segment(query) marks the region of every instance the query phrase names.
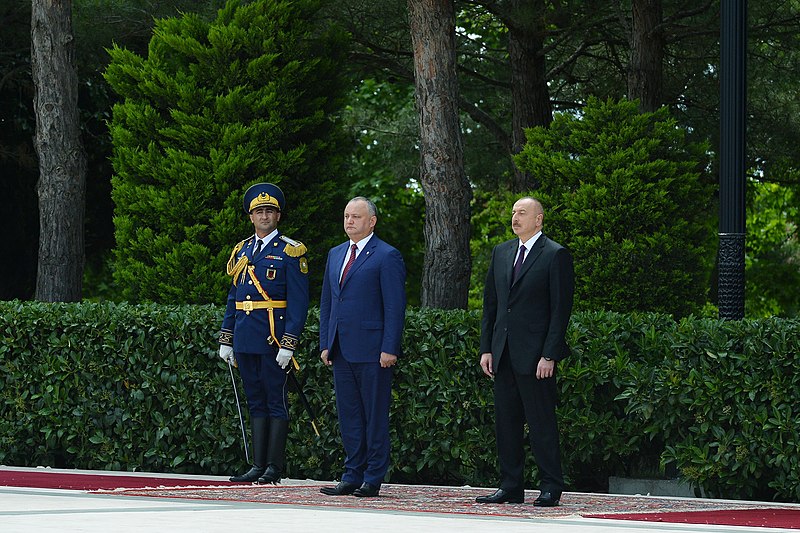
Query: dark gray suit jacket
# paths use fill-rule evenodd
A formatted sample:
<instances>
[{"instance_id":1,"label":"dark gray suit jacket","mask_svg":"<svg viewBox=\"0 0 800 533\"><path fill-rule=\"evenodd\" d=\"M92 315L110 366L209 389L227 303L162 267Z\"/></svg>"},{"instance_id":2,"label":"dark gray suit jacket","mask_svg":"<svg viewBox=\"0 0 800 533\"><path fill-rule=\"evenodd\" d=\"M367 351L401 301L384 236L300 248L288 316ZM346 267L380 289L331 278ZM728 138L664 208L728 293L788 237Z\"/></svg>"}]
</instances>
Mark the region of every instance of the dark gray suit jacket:
<instances>
[{"instance_id":1,"label":"dark gray suit jacket","mask_svg":"<svg viewBox=\"0 0 800 533\"><path fill-rule=\"evenodd\" d=\"M568 357L570 351L565 338L573 303L574 287L573 261L568 250L542 234L528 253L519 276L511 285L512 270L519 246L519 238L507 241L495 247L485 282L481 339L481 353L491 352L493 356L493 371L497 370L507 344L513 370L518 374L529 375L534 373L539 359L543 356L558 360Z\"/></svg>"}]
</instances>

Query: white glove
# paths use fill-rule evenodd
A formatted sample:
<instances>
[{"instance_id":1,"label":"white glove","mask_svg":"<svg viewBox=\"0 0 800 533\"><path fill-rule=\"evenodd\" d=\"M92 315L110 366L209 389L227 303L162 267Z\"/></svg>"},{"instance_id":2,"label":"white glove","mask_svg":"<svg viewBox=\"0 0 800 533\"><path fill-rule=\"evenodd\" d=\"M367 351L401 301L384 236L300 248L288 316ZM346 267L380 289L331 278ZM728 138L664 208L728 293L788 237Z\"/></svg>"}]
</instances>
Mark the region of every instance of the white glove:
<instances>
[{"instance_id":1,"label":"white glove","mask_svg":"<svg viewBox=\"0 0 800 533\"><path fill-rule=\"evenodd\" d=\"M219 354L220 358L228 364L232 364L235 362L233 350L232 346L224 345L220 345Z\"/></svg>"},{"instance_id":2,"label":"white glove","mask_svg":"<svg viewBox=\"0 0 800 533\"><path fill-rule=\"evenodd\" d=\"M292 357L293 353L292 351L284 348L281 348L278 352L276 359L277 362L282 369L286 369L290 362Z\"/></svg>"}]
</instances>

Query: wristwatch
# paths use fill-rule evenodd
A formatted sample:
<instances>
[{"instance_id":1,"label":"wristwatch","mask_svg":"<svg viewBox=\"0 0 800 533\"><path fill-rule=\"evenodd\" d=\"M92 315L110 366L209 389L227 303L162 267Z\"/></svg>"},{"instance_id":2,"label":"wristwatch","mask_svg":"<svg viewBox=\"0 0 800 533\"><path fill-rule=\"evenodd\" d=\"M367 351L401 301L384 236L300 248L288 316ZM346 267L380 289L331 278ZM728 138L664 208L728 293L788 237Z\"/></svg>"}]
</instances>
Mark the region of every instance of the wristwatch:
<instances>
[{"instance_id":1,"label":"wristwatch","mask_svg":"<svg viewBox=\"0 0 800 533\"><path fill-rule=\"evenodd\" d=\"M543 357L544 360L549 362L552 361L553 361L553 359L549 357Z\"/></svg>"}]
</instances>

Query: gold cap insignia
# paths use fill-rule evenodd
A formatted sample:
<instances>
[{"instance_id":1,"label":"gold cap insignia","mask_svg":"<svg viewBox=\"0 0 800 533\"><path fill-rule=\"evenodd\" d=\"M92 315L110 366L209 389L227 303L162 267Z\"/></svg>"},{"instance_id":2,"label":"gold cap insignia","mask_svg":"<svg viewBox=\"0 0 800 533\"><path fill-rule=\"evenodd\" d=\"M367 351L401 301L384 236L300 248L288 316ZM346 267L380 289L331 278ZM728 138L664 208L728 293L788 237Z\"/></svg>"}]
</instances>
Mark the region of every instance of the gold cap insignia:
<instances>
[{"instance_id":1,"label":"gold cap insignia","mask_svg":"<svg viewBox=\"0 0 800 533\"><path fill-rule=\"evenodd\" d=\"M265 192L263 192L258 195L250 202L249 207L250 212L258 207L271 206L275 208L280 211L280 206L278 200L274 197Z\"/></svg>"}]
</instances>

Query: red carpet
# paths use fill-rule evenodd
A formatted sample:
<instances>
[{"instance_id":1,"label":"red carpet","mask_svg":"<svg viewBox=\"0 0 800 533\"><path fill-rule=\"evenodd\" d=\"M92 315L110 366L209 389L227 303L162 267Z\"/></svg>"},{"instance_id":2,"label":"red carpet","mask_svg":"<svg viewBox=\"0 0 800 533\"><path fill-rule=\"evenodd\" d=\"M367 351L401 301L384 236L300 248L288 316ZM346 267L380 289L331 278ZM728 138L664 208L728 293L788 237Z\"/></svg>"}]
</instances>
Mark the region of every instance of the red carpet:
<instances>
[{"instance_id":1,"label":"red carpet","mask_svg":"<svg viewBox=\"0 0 800 533\"><path fill-rule=\"evenodd\" d=\"M586 515L585 518L597 518L679 523L725 525L779 528L800 529L800 509L778 508L759 508L755 509L739 509L708 511L698 511L679 513L674 512L656 513L608 514Z\"/></svg>"},{"instance_id":2,"label":"red carpet","mask_svg":"<svg viewBox=\"0 0 800 533\"><path fill-rule=\"evenodd\" d=\"M384 484L380 498L328 497L319 493L320 484L263 486L229 484L225 481L204 479L196 476L160 477L156 474L138 476L72 472L63 470L43 469L10 470L0 466L0 486L63 489L100 492L107 495L226 501L242 501L266 504L397 512L415 512L523 518L556 518L577 517L677 523L800 529L800 505L759 503L743 501L574 493L564 493L559 507L547 509L533 507L532 503L539 491L525 491L526 504L504 505L483 505L475 503L475 496L487 493L487 489Z\"/></svg>"},{"instance_id":3,"label":"red carpet","mask_svg":"<svg viewBox=\"0 0 800 533\"><path fill-rule=\"evenodd\" d=\"M171 487L208 486L219 485L220 481L211 481L203 479L192 479L192 475L184 478L168 478L144 476L109 475L81 473L67 473L62 470L54 471L47 469L40 469L21 471L0 468L0 486L26 487L56 489L66 489L87 491L100 490L110 490L122 488Z\"/></svg>"},{"instance_id":4,"label":"red carpet","mask_svg":"<svg viewBox=\"0 0 800 533\"><path fill-rule=\"evenodd\" d=\"M526 504L508 505L487 505L475 503L475 496L486 494L487 490L467 487L443 487L396 485L387 484L382 487L380 498L330 497L319 494L319 485L266 486L246 486L240 485L190 488L128 489L109 493L121 496L145 496L165 498L250 502L267 504L381 511L415 512L522 518L560 518L575 517L656 521L675 523L800 528L800 505L793 509L771 504L703 499L670 498L578 493L564 493L559 507L543 509L531 505L539 491L525 491Z\"/></svg>"}]
</instances>

